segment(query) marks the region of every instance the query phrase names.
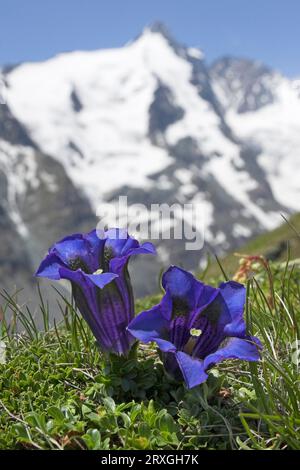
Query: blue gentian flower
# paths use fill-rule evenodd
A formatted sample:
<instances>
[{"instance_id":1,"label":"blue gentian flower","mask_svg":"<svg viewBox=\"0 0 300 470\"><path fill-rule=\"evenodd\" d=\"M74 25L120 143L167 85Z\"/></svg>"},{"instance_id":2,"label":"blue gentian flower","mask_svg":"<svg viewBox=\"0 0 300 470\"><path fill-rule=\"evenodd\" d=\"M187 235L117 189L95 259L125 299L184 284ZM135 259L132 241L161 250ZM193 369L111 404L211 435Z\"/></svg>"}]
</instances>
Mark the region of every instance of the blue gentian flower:
<instances>
[{"instance_id":1,"label":"blue gentian flower","mask_svg":"<svg viewBox=\"0 0 300 470\"><path fill-rule=\"evenodd\" d=\"M161 355L166 371L176 379L184 379L189 389L206 381L208 376L207 371L217 363L226 359L238 359L250 361L259 361L259 350L261 346L258 339L247 335L245 322L243 317L246 294L245 287L234 281L223 283L218 288L214 288L195 279L193 275L173 265L164 273L162 281L165 293L160 303L149 310L143 312L132 321L128 328L132 335L143 342L155 342L161 351Z\"/></svg>"},{"instance_id":2,"label":"blue gentian flower","mask_svg":"<svg viewBox=\"0 0 300 470\"><path fill-rule=\"evenodd\" d=\"M67 237L53 245L37 271L36 276L57 280L64 279L71 281L73 295L76 305L91 329L99 345L103 351L120 355L126 355L130 349L134 339L128 331L127 326L134 316L134 302L132 288L127 267L129 259L132 255L143 254L155 254L155 247L149 242L140 245L138 241L128 235L127 231L120 229L112 229L100 232L95 230L87 234L76 234Z\"/></svg>"}]
</instances>

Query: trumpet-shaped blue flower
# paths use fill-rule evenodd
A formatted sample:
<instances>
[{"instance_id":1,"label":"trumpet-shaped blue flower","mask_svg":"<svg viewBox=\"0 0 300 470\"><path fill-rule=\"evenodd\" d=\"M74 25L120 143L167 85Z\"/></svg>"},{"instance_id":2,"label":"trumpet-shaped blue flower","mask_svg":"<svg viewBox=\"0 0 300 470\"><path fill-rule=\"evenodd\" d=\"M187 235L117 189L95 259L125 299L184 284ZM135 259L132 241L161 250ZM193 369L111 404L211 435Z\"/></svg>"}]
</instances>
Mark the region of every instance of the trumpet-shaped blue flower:
<instances>
[{"instance_id":1,"label":"trumpet-shaped blue flower","mask_svg":"<svg viewBox=\"0 0 300 470\"><path fill-rule=\"evenodd\" d=\"M65 279L70 281L75 302L82 315L91 329L99 345L103 351L126 356L130 349L134 339L127 329L128 324L134 318L134 302L132 288L127 267L129 259L132 255L143 254L155 254L155 247L150 243L145 243L141 245L124 230L118 229L112 229L107 231L99 232L93 231L87 234L77 234L67 237L53 245L37 271L36 275L56 280Z\"/></svg>"},{"instance_id":2,"label":"trumpet-shaped blue flower","mask_svg":"<svg viewBox=\"0 0 300 470\"><path fill-rule=\"evenodd\" d=\"M217 363L226 359L238 359L250 361L259 361L259 350L261 346L259 340L246 334L246 326L243 317L246 293L243 285L232 281L220 284L219 289L206 285L195 279L193 275L173 265L164 273L162 281L165 293L160 303L149 310L143 312L132 321L128 328L132 335L143 342L155 342L161 350L161 356L166 370L176 379L184 379L188 387L191 388L204 382L208 378L207 371Z\"/></svg>"}]
</instances>

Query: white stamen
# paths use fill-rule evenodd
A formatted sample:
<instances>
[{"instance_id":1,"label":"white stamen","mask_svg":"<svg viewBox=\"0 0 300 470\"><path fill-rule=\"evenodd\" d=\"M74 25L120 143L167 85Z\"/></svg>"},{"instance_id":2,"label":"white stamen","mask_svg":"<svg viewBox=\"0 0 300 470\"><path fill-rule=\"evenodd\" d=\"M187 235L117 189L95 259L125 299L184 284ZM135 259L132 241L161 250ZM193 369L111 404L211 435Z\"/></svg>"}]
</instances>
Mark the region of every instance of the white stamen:
<instances>
[{"instance_id":1,"label":"white stamen","mask_svg":"<svg viewBox=\"0 0 300 470\"><path fill-rule=\"evenodd\" d=\"M94 275L98 275L103 273L103 269L100 268L93 273Z\"/></svg>"},{"instance_id":2,"label":"white stamen","mask_svg":"<svg viewBox=\"0 0 300 470\"><path fill-rule=\"evenodd\" d=\"M198 337L202 334L202 330L193 328L190 331L190 335L194 337Z\"/></svg>"}]
</instances>

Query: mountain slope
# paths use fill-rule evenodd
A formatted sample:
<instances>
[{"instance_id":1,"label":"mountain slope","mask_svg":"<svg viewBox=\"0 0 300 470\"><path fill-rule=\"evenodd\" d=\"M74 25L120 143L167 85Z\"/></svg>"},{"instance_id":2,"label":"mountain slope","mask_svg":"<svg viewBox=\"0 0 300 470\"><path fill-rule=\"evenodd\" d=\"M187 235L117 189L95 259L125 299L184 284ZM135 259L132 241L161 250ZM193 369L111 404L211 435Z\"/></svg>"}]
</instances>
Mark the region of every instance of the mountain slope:
<instances>
[{"instance_id":1,"label":"mountain slope","mask_svg":"<svg viewBox=\"0 0 300 470\"><path fill-rule=\"evenodd\" d=\"M294 214L288 222L284 222L274 230L263 233L248 242L237 250L238 254L254 256L261 255L270 261L278 263L282 262L282 269L289 258L291 267L295 262L298 267L300 260L300 214ZM241 257L233 253L229 253L220 259L222 267L228 276L231 277L239 270L239 261ZM222 275L219 265L215 260L211 259L207 267L205 275L206 279L221 277Z\"/></svg>"},{"instance_id":2,"label":"mountain slope","mask_svg":"<svg viewBox=\"0 0 300 470\"><path fill-rule=\"evenodd\" d=\"M299 90L295 86L297 82L288 79L258 63L244 60L226 58L216 62L211 69L211 73L214 89L223 107L226 120L235 134L245 141L252 142L260 150L257 161L265 175L265 179L270 186L277 201L293 210L299 210L300 190L299 177L296 170L299 164L300 140L300 107Z\"/></svg>"},{"instance_id":3,"label":"mountain slope","mask_svg":"<svg viewBox=\"0 0 300 470\"><path fill-rule=\"evenodd\" d=\"M49 156L41 152L28 135L26 130L13 116L7 105L0 105L0 223L1 233L0 256L0 288L12 292L24 288L24 295L19 294L18 298L28 301L33 300L36 296L33 274L36 266L49 245L56 239L62 237L69 230L87 229L90 225L95 223L95 218L87 200L77 192L60 163Z\"/></svg>"},{"instance_id":4,"label":"mountain slope","mask_svg":"<svg viewBox=\"0 0 300 470\"><path fill-rule=\"evenodd\" d=\"M22 64L5 72L7 107L12 118L20 136L12 142L2 132L9 119L4 115L0 121L1 148L0 153L0 170L17 194L25 186L26 197L18 195L17 209L10 203L10 218L34 266L41 251L61 234L95 224L94 214L102 215L104 203L116 200L121 195L126 195L129 203L169 203L201 203L204 210L205 248L221 253L241 245L251 237L278 225L281 221L280 212L287 214L300 210L299 185L295 169L299 160L300 142L300 100L292 82L260 64L242 59L225 58L208 67L200 50L183 46L170 37L164 26L157 24L146 28L136 40L119 49L62 54L44 62ZM185 252L185 240L166 240L157 242L161 264L182 263L187 267L195 267L203 258L206 250ZM140 277L139 293L156 287L146 274ZM157 269L156 264L146 261L152 273Z\"/></svg>"}]
</instances>

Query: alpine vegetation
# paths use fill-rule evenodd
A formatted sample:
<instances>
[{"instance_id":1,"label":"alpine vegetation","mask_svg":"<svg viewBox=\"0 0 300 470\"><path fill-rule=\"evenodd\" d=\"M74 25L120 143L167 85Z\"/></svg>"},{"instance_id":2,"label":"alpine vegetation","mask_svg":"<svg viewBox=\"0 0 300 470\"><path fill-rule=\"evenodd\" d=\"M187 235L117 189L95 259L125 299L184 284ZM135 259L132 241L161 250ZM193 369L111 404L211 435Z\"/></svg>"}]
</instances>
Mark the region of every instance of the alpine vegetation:
<instances>
[{"instance_id":1,"label":"alpine vegetation","mask_svg":"<svg viewBox=\"0 0 300 470\"><path fill-rule=\"evenodd\" d=\"M162 276L163 293L135 301L136 318L134 314L132 288L127 270L129 259L136 254L156 252L151 243L141 245L123 229L72 235L53 245L37 271L37 276L69 280L73 289L73 301L56 289L62 319L51 326L51 305L40 290L40 313L44 324L42 331L35 322L35 312L20 303L16 295L12 296L5 290L1 291L0 318L0 386L0 449L83 449L96 450L147 449L151 450L248 449L299 449L300 402L299 379L299 360L300 264L297 258L286 263L268 262L264 257L259 264L256 257L242 255L242 264L231 269L225 260L219 263L220 273L210 274L207 269L201 273L201 281L188 272L176 266L169 267ZM273 233L266 235L268 248ZM286 230L280 235L288 239Z\"/></svg>"},{"instance_id":2,"label":"alpine vegetation","mask_svg":"<svg viewBox=\"0 0 300 470\"><path fill-rule=\"evenodd\" d=\"M70 281L75 302L79 310L91 329L102 351L127 356L136 338L144 342L155 342L162 353L162 358L166 371L179 381L183 379L189 389L207 380L207 371L214 364L226 359L258 360L260 344L257 338L247 335L243 316L245 301L245 287L233 281L221 284L219 288L214 288L196 280L193 275L175 266L170 267L165 273L162 280L165 294L160 303L148 311L143 312L134 319L134 306L132 288L127 267L130 256L138 254L155 254L155 247L148 242L141 245L123 229L112 229L99 232L95 230L87 234L76 234L65 238L51 247L48 254L41 264L36 274L53 280L66 279Z\"/></svg>"}]
</instances>

